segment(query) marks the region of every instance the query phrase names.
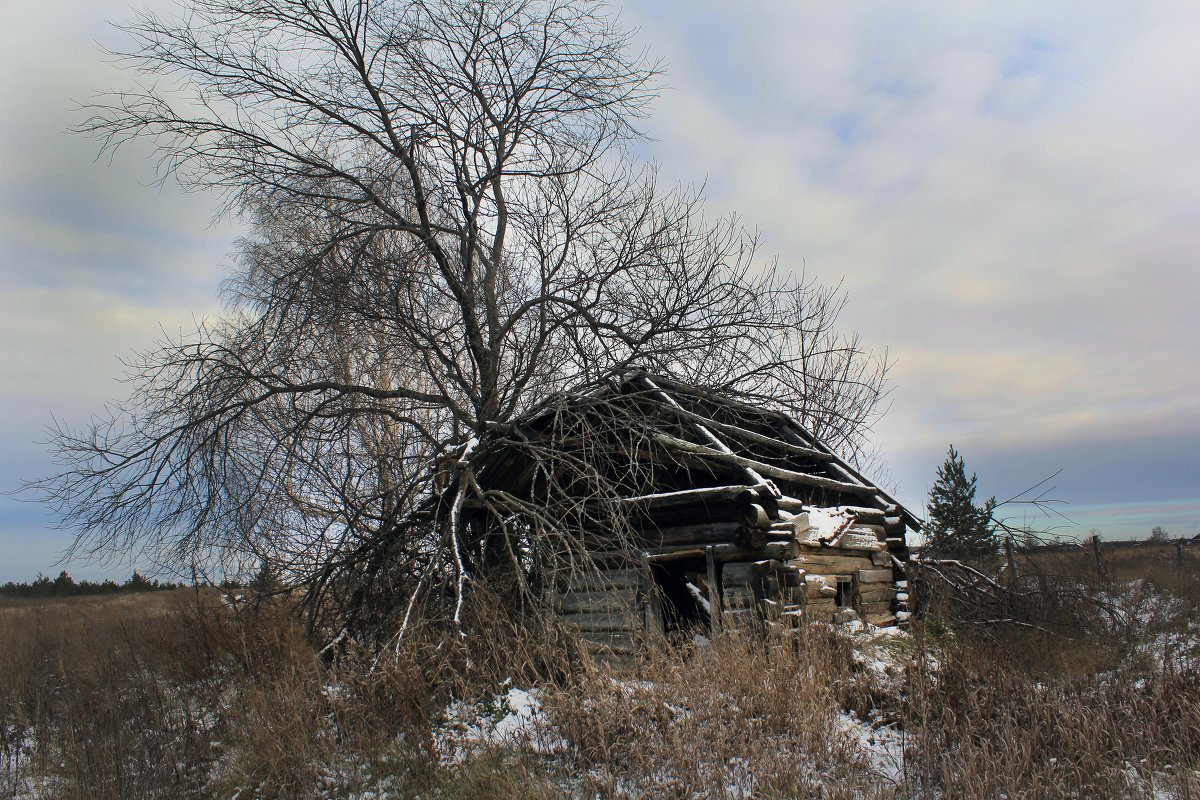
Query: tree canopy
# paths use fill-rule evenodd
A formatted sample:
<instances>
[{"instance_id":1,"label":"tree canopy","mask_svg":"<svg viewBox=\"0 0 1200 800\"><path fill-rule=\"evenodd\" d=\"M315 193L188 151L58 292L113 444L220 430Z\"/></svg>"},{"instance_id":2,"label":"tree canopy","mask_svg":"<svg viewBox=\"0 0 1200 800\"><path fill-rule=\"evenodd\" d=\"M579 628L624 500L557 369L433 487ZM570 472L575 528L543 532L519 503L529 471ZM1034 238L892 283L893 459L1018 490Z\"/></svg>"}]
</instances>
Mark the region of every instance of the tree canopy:
<instances>
[{"instance_id":1,"label":"tree canopy","mask_svg":"<svg viewBox=\"0 0 1200 800\"><path fill-rule=\"evenodd\" d=\"M652 168L633 162L626 149L656 92L659 71L598 0L190 0L179 18L140 12L126 28L134 44L123 56L142 82L96 106L83 128L112 149L135 137L157 143L163 179L220 195L224 211L246 219L250 231L237 247L237 270L223 286L227 312L182 338L158 342L129 365L129 398L86 429L59 428L54 441L63 469L37 485L77 535L76 552L95 554L136 549L174 562L205 559L269 569L277 581L303 589L310 610L370 590L399 598L398 609L448 590L458 604L481 580L464 557L511 527L513 506L495 505L492 526L464 527L456 513L471 492L471 447L525 412L637 366L788 411L847 456L859 453L884 391L886 362L835 329L843 295L757 258L756 243L734 219L709 219L697 192L659 188ZM460 476L457 498L431 506L447 464ZM529 536L569 536L560 524L526 518Z\"/></svg>"}]
</instances>

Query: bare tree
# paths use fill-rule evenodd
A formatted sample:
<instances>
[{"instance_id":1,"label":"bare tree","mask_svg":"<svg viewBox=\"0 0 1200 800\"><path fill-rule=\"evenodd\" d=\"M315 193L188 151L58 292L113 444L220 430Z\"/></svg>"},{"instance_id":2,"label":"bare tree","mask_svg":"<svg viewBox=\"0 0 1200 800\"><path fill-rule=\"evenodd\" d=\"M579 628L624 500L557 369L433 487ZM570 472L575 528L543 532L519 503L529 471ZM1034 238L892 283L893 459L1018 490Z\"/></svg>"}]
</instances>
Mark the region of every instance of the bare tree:
<instances>
[{"instance_id":1,"label":"bare tree","mask_svg":"<svg viewBox=\"0 0 1200 800\"><path fill-rule=\"evenodd\" d=\"M841 293L757 263L754 242L733 219L706 220L698 194L657 189L653 172L629 161L624 149L654 92L658 66L631 50L630 39L598 0L192 0L180 19L140 14L127 29L137 44L125 58L152 83L111 97L82 127L112 149L132 138L153 138L160 147L162 178L222 194L225 210L246 217L253 232L239 245L240 269L224 287L229 313L184 339L162 342L129 365L130 400L84 431L60 428L55 439L63 471L37 485L78 533L76 551L93 554L138 548L172 559L224 558L268 562L287 584L304 587L309 610L333 609L339 624L361 612L365 592L401 598L379 621L403 626L418 599L453 596L456 620L483 563L502 560L517 583L528 570L528 540L619 513L617 503L581 505L547 515L523 499L482 492L471 478L472 446L484 436L504 436L507 424L635 365L792 412L849 455L859 450L882 397L886 363L835 330ZM536 454L564 460L556 477L601 499L614 491L582 455ZM491 510L477 536L460 512L480 502ZM558 422L566 428L595 423L583 412ZM540 448L513 435L514 446Z\"/></svg>"}]
</instances>

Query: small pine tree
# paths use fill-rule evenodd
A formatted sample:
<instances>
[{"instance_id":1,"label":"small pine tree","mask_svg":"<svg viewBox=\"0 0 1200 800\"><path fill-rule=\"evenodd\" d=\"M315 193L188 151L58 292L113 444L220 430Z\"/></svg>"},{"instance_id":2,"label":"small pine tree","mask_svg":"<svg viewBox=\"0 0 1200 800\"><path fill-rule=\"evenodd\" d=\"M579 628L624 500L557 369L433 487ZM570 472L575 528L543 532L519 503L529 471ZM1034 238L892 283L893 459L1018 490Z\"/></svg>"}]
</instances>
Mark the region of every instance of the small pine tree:
<instances>
[{"instance_id":1,"label":"small pine tree","mask_svg":"<svg viewBox=\"0 0 1200 800\"><path fill-rule=\"evenodd\" d=\"M995 497L990 498L980 507L975 505L976 474L967 478L964 461L951 444L945 463L937 469L937 479L931 489L928 507L928 518L925 529L926 549L937 554L950 557L977 558L995 555L999 543L992 517L996 506Z\"/></svg>"}]
</instances>

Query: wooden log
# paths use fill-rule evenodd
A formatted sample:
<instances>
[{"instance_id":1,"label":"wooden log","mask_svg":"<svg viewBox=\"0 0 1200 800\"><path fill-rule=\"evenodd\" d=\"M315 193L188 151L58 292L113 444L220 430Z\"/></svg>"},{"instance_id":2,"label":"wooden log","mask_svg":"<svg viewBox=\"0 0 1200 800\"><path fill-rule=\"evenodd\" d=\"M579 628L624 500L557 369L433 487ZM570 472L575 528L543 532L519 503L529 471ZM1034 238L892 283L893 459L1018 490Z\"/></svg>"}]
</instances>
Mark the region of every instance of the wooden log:
<instances>
[{"instance_id":1,"label":"wooden log","mask_svg":"<svg viewBox=\"0 0 1200 800\"><path fill-rule=\"evenodd\" d=\"M678 407L675 412L685 418L732 437L737 440L767 446L787 454L821 462L833 460L834 456L828 453L781 439L765 435L731 424L719 422L712 419Z\"/></svg>"},{"instance_id":2,"label":"wooden log","mask_svg":"<svg viewBox=\"0 0 1200 800\"><path fill-rule=\"evenodd\" d=\"M886 549L886 545L879 541L871 532L860 533L858 528L851 528L840 536L835 544L839 548L849 550L861 550L871 552L880 551Z\"/></svg>"},{"instance_id":3,"label":"wooden log","mask_svg":"<svg viewBox=\"0 0 1200 800\"><path fill-rule=\"evenodd\" d=\"M771 524L771 516L763 506L757 503L752 503L747 514L746 524L752 527L765 528L769 528Z\"/></svg>"},{"instance_id":4,"label":"wooden log","mask_svg":"<svg viewBox=\"0 0 1200 800\"><path fill-rule=\"evenodd\" d=\"M701 546L675 550L668 552L650 554L646 556L646 561L650 563L658 563L690 559L695 558L700 558L706 556L706 548Z\"/></svg>"},{"instance_id":5,"label":"wooden log","mask_svg":"<svg viewBox=\"0 0 1200 800\"><path fill-rule=\"evenodd\" d=\"M764 576L779 566L779 562L772 560L761 560L756 562L742 563L727 563L724 567L722 573L722 580L727 584L745 584Z\"/></svg>"},{"instance_id":6,"label":"wooden log","mask_svg":"<svg viewBox=\"0 0 1200 800\"><path fill-rule=\"evenodd\" d=\"M619 632L589 631L580 630L580 635L590 651L600 650L618 653L631 654L637 652L642 637L637 634L623 631Z\"/></svg>"},{"instance_id":7,"label":"wooden log","mask_svg":"<svg viewBox=\"0 0 1200 800\"><path fill-rule=\"evenodd\" d=\"M644 568L616 568L593 571L584 570L570 579L567 592L582 591L607 590L648 585L651 580L648 570ZM623 562L628 563L629 559L627 554L619 554Z\"/></svg>"},{"instance_id":8,"label":"wooden log","mask_svg":"<svg viewBox=\"0 0 1200 800\"><path fill-rule=\"evenodd\" d=\"M714 559L719 563L746 561L756 561L766 559L783 561L793 558L798 552L798 545L793 541L767 541L761 549L747 549L734 542L712 543ZM666 546L655 548L648 548L646 552L648 556L660 555L685 550L695 550L690 546Z\"/></svg>"},{"instance_id":9,"label":"wooden log","mask_svg":"<svg viewBox=\"0 0 1200 800\"><path fill-rule=\"evenodd\" d=\"M805 574L804 570L792 565L781 565L778 571L782 583L785 587L796 588L804 586L805 582Z\"/></svg>"},{"instance_id":10,"label":"wooden log","mask_svg":"<svg viewBox=\"0 0 1200 800\"><path fill-rule=\"evenodd\" d=\"M678 504L667 507L637 509L633 516L635 526L645 531L714 523L739 523L749 526L768 527L771 523L773 515L770 509L761 502L762 497L747 488L742 497L735 500L723 501L696 502L690 505Z\"/></svg>"},{"instance_id":11,"label":"wooden log","mask_svg":"<svg viewBox=\"0 0 1200 800\"><path fill-rule=\"evenodd\" d=\"M769 541L767 529L760 527L744 528L736 538L735 542L741 547L748 550L761 550ZM778 539L775 541L787 542L787 539Z\"/></svg>"},{"instance_id":12,"label":"wooden log","mask_svg":"<svg viewBox=\"0 0 1200 800\"><path fill-rule=\"evenodd\" d=\"M849 515L853 515L858 521L871 524L884 525L884 521L887 515L883 509L858 505L843 505L830 509L833 512L838 512Z\"/></svg>"},{"instance_id":13,"label":"wooden log","mask_svg":"<svg viewBox=\"0 0 1200 800\"><path fill-rule=\"evenodd\" d=\"M880 613L870 613L862 615L863 621L868 623L876 627L893 627L898 620L894 614L886 612Z\"/></svg>"},{"instance_id":14,"label":"wooden log","mask_svg":"<svg viewBox=\"0 0 1200 800\"><path fill-rule=\"evenodd\" d=\"M864 614L878 614L889 613L891 610L891 602L870 602L860 604L860 611Z\"/></svg>"},{"instance_id":15,"label":"wooden log","mask_svg":"<svg viewBox=\"0 0 1200 800\"><path fill-rule=\"evenodd\" d=\"M871 560L874 565L878 567L886 567L891 568L891 554L885 550L871 552Z\"/></svg>"},{"instance_id":16,"label":"wooden log","mask_svg":"<svg viewBox=\"0 0 1200 800\"><path fill-rule=\"evenodd\" d=\"M583 612L563 615L563 620L583 631L596 632L615 632L626 631L633 632L641 630L644 626L640 607L628 613L610 612Z\"/></svg>"},{"instance_id":17,"label":"wooden log","mask_svg":"<svg viewBox=\"0 0 1200 800\"><path fill-rule=\"evenodd\" d=\"M869 558L862 558L845 555L826 554L801 551L793 560L794 564L804 569L810 573L847 575L854 575L861 569L871 569L875 566Z\"/></svg>"},{"instance_id":18,"label":"wooden log","mask_svg":"<svg viewBox=\"0 0 1200 800\"><path fill-rule=\"evenodd\" d=\"M860 589L858 595L860 602L868 603L875 602L886 602L891 603L895 598L895 592L894 588L888 585L876 585L884 587L880 589Z\"/></svg>"},{"instance_id":19,"label":"wooden log","mask_svg":"<svg viewBox=\"0 0 1200 800\"><path fill-rule=\"evenodd\" d=\"M559 594L551 592L547 597L547 602L551 608L562 613L572 613L582 611L613 611L638 608L640 603L636 590L630 587L617 589L576 591Z\"/></svg>"},{"instance_id":20,"label":"wooden log","mask_svg":"<svg viewBox=\"0 0 1200 800\"><path fill-rule=\"evenodd\" d=\"M691 545L735 541L747 534L747 527L740 522L715 522L659 528L649 527L642 530L641 535L646 544L652 547L686 544Z\"/></svg>"},{"instance_id":21,"label":"wooden log","mask_svg":"<svg viewBox=\"0 0 1200 800\"><path fill-rule=\"evenodd\" d=\"M714 506L719 507L727 504L737 506L748 506L756 501L757 496L752 487L744 485L727 486L684 490L623 498L624 502L637 509L666 512L681 508L691 509L696 507L709 508Z\"/></svg>"},{"instance_id":22,"label":"wooden log","mask_svg":"<svg viewBox=\"0 0 1200 800\"><path fill-rule=\"evenodd\" d=\"M769 464L732 453L726 453L712 447L697 444L662 433L651 433L650 438L673 451L729 463L765 475L803 485L854 494L873 495L876 490L859 484L836 480L822 476L803 473Z\"/></svg>"},{"instance_id":23,"label":"wooden log","mask_svg":"<svg viewBox=\"0 0 1200 800\"><path fill-rule=\"evenodd\" d=\"M882 525L865 523L860 520L856 520L854 526L860 533L872 535L879 541L886 541L887 535L887 529Z\"/></svg>"},{"instance_id":24,"label":"wooden log","mask_svg":"<svg viewBox=\"0 0 1200 800\"><path fill-rule=\"evenodd\" d=\"M894 575L891 569L859 569L856 576L860 583L881 583L885 582L889 584L894 580Z\"/></svg>"}]
</instances>

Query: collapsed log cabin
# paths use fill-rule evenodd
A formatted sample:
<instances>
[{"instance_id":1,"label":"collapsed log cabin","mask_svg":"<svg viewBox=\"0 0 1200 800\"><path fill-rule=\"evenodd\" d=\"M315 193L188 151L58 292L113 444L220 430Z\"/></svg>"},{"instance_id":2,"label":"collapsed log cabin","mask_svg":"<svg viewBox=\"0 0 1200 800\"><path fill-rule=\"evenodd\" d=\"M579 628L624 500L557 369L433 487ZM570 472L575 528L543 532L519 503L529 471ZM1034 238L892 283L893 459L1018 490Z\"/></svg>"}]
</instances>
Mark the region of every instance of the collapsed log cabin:
<instances>
[{"instance_id":1,"label":"collapsed log cabin","mask_svg":"<svg viewBox=\"0 0 1200 800\"><path fill-rule=\"evenodd\" d=\"M729 627L782 628L805 621L840 622L856 618L877 626L891 626L908 617L906 530L920 528L912 514L789 416L644 372L634 372L586 394L564 398L474 447L471 460L478 499L462 505L464 514L498 514L496 497L512 500L499 508L556 508L581 540L578 550L563 547L555 563L586 564L586 568L546 569L537 587L545 604L576 628L595 652L628 654L649 637L697 631L718 632ZM563 512L562 494L579 501Z\"/></svg>"}]
</instances>

